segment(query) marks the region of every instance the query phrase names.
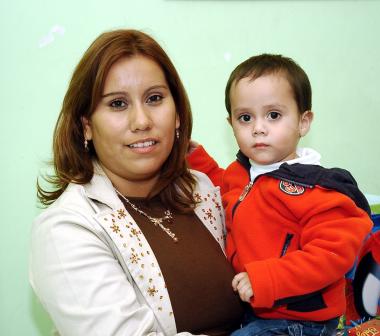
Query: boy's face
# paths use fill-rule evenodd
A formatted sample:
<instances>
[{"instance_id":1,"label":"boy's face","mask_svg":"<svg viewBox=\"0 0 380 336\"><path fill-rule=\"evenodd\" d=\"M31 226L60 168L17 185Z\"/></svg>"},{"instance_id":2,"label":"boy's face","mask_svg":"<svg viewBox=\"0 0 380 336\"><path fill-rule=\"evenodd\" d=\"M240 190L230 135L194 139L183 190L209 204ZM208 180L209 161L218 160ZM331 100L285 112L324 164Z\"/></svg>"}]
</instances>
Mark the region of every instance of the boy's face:
<instances>
[{"instance_id":1,"label":"boy's face","mask_svg":"<svg viewBox=\"0 0 380 336\"><path fill-rule=\"evenodd\" d=\"M231 105L231 116L229 120L234 132L235 137L241 151L248 157L256 163L262 165L266 165L289 160L296 158L296 150L300 137L304 135L308 132L313 116L312 111L307 111L300 115L291 87L285 77L280 74L268 74L260 77L252 81L248 78L243 78L231 87L230 95Z\"/></svg>"}]
</instances>

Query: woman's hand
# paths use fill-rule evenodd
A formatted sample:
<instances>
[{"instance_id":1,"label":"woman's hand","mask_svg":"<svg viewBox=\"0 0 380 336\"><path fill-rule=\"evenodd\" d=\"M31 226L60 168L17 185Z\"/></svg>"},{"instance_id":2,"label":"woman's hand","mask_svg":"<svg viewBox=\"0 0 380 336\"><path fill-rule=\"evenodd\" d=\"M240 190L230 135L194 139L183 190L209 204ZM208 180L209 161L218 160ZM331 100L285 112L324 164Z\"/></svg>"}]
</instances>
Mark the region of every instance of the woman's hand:
<instances>
[{"instance_id":1,"label":"woman's hand","mask_svg":"<svg viewBox=\"0 0 380 336\"><path fill-rule=\"evenodd\" d=\"M252 296L253 296L253 292L252 288L247 272L241 272L236 275L233 279L232 284L233 290L238 292L240 297L242 301L247 302L249 303Z\"/></svg>"}]
</instances>

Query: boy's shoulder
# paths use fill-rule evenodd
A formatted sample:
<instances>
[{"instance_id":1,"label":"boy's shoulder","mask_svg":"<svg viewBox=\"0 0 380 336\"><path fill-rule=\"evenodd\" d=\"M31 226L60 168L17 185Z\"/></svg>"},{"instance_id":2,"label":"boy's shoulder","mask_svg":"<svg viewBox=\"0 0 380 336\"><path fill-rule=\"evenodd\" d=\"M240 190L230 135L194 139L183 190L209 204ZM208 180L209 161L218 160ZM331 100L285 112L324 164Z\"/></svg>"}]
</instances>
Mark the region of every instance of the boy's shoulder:
<instances>
[{"instance_id":1,"label":"boy's shoulder","mask_svg":"<svg viewBox=\"0 0 380 336\"><path fill-rule=\"evenodd\" d=\"M272 175L274 177L282 178L291 179L300 184L304 184L310 186L329 184L336 183L336 184L351 185L357 188L357 184L354 178L348 170L340 168L326 168L322 166L318 165L297 163L289 165L288 163L283 163L278 169L268 174Z\"/></svg>"},{"instance_id":2,"label":"boy's shoulder","mask_svg":"<svg viewBox=\"0 0 380 336\"><path fill-rule=\"evenodd\" d=\"M290 165L284 162L277 170L268 173L268 175L278 179L288 181L303 186L313 187L317 186L344 194L349 197L355 202L357 206L361 208L369 214L370 214L370 209L367 200L358 187L357 183L354 178L348 170L340 168L326 168L320 165L300 164L298 163Z\"/></svg>"},{"instance_id":3,"label":"boy's shoulder","mask_svg":"<svg viewBox=\"0 0 380 336\"><path fill-rule=\"evenodd\" d=\"M248 170L237 161L234 161L228 165L224 172L223 178L223 182L225 191L238 190L240 193L243 189L250 181L249 168Z\"/></svg>"},{"instance_id":4,"label":"boy's shoulder","mask_svg":"<svg viewBox=\"0 0 380 336\"><path fill-rule=\"evenodd\" d=\"M244 173L249 175L249 173L251 165L248 158L239 150L236 155L236 160L232 161L227 167L225 171L227 172L225 173L231 175L237 173L244 174Z\"/></svg>"}]
</instances>

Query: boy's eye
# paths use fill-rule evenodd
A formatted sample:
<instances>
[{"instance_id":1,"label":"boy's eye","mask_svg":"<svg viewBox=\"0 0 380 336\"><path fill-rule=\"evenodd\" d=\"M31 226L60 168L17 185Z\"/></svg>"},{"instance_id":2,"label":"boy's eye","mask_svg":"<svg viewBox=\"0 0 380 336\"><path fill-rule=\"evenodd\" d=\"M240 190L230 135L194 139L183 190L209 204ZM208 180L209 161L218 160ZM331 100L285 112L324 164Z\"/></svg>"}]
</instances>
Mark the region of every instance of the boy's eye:
<instances>
[{"instance_id":1,"label":"boy's eye","mask_svg":"<svg viewBox=\"0 0 380 336\"><path fill-rule=\"evenodd\" d=\"M149 96L147 100L147 103L156 103L162 100L163 98L163 96L158 94L154 94L154 95Z\"/></svg>"},{"instance_id":2,"label":"boy's eye","mask_svg":"<svg viewBox=\"0 0 380 336\"><path fill-rule=\"evenodd\" d=\"M239 120L243 122L247 122L251 121L251 116L247 114L242 114L244 115L240 115L238 119Z\"/></svg>"},{"instance_id":3,"label":"boy's eye","mask_svg":"<svg viewBox=\"0 0 380 336\"><path fill-rule=\"evenodd\" d=\"M268 115L268 119L272 120L276 120L277 119L281 116L279 112L269 112Z\"/></svg>"},{"instance_id":4,"label":"boy's eye","mask_svg":"<svg viewBox=\"0 0 380 336\"><path fill-rule=\"evenodd\" d=\"M115 109L122 109L126 107L127 105L128 104L124 101L120 99L116 99L114 100L110 103L110 106Z\"/></svg>"}]
</instances>

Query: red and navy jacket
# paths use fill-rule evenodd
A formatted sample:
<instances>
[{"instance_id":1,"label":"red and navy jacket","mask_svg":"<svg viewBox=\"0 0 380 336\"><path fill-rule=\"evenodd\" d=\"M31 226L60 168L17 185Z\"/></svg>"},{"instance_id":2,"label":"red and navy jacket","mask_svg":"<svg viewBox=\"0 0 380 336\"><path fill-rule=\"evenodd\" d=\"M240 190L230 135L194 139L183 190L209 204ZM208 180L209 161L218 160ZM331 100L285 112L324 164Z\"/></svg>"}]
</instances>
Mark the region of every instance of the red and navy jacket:
<instances>
[{"instance_id":1,"label":"red and navy jacket","mask_svg":"<svg viewBox=\"0 0 380 336\"><path fill-rule=\"evenodd\" d=\"M371 230L372 224L369 214L369 205L349 172L338 168L328 169L315 165L293 164L282 164L279 169L259 176L252 182L249 176L250 162L239 152L237 161L233 162L226 170L219 168L214 160L200 147L189 156L188 161L191 167L208 174L215 184L221 186L223 203L225 209L227 230L226 253L236 272L247 272L251 283L254 295L250 303L256 315L263 318L323 321L343 315L346 305L344 276L353 265L364 239Z\"/></svg>"}]
</instances>

